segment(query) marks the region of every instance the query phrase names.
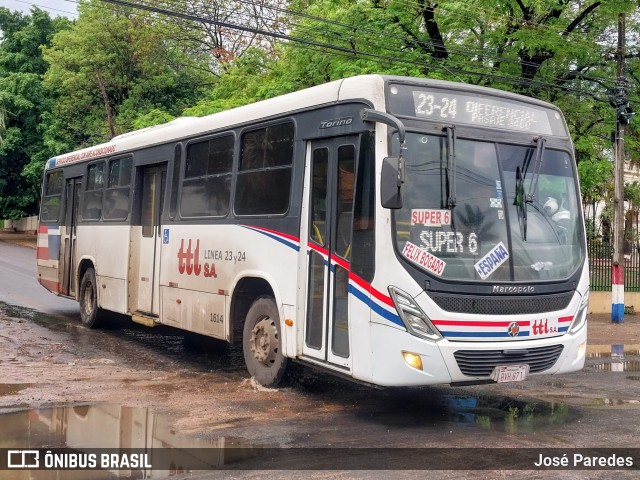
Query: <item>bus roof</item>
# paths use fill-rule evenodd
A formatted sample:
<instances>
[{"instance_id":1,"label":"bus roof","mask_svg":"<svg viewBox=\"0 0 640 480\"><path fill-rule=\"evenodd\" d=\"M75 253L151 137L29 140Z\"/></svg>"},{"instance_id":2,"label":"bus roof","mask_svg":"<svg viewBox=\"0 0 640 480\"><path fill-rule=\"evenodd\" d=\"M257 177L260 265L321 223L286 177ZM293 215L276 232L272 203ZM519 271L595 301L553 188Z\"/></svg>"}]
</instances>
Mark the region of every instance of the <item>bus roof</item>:
<instances>
[{"instance_id":1,"label":"bus roof","mask_svg":"<svg viewBox=\"0 0 640 480\"><path fill-rule=\"evenodd\" d=\"M110 155L123 153L141 148L206 134L255 120L265 119L315 106L325 105L348 100L366 99L378 110L385 111L384 84L391 81L398 83L418 84L500 96L524 101L557 110L553 105L539 100L512 93L489 88L446 81L409 77L378 75L361 75L335 81L203 117L180 117L167 123L122 134L115 137L108 142L53 157L46 163L46 169L87 161Z\"/></svg>"}]
</instances>

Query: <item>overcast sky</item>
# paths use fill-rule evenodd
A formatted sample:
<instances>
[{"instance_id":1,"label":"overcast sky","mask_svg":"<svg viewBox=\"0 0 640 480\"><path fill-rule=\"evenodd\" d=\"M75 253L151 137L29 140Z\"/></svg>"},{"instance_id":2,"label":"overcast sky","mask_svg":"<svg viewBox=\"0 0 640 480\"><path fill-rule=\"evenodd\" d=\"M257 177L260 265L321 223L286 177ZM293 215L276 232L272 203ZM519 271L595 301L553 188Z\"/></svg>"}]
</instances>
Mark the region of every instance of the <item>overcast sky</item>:
<instances>
[{"instance_id":1,"label":"overcast sky","mask_svg":"<svg viewBox=\"0 0 640 480\"><path fill-rule=\"evenodd\" d=\"M77 18L77 1L61 0L0 0L0 7L5 7L12 11L17 10L29 14L33 5L48 12L52 17L59 16L65 16L69 18Z\"/></svg>"}]
</instances>

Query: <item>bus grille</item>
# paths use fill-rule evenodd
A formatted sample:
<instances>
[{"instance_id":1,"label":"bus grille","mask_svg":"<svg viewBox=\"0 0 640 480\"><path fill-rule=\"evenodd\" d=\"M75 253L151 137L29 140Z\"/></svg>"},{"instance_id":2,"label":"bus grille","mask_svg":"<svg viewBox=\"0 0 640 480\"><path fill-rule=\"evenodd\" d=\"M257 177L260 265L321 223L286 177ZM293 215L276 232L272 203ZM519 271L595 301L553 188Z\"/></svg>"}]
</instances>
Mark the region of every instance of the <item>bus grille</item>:
<instances>
[{"instance_id":1,"label":"bus grille","mask_svg":"<svg viewBox=\"0 0 640 480\"><path fill-rule=\"evenodd\" d=\"M563 349L563 345L554 345L527 349L501 350L460 350L455 352L454 356L462 373L467 376L482 377L489 376L497 365L513 365L528 364L530 367L530 373L538 373L546 370L550 368L555 364Z\"/></svg>"},{"instance_id":2,"label":"bus grille","mask_svg":"<svg viewBox=\"0 0 640 480\"><path fill-rule=\"evenodd\" d=\"M563 310L569 305L573 296L573 292L561 294L534 296L492 297L444 294L429 293L430 297L442 309L449 312L495 315L533 314Z\"/></svg>"}]
</instances>

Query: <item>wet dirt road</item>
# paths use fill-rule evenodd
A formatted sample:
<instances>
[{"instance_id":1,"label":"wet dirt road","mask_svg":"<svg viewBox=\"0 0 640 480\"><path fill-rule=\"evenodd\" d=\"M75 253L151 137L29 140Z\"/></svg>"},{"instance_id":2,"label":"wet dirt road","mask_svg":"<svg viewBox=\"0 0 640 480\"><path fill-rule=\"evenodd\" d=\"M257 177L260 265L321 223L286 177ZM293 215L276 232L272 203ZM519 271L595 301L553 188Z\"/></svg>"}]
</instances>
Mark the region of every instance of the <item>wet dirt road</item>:
<instances>
[{"instance_id":1,"label":"wet dirt road","mask_svg":"<svg viewBox=\"0 0 640 480\"><path fill-rule=\"evenodd\" d=\"M299 377L278 390L263 389L250 380L243 366L241 348L163 328L148 329L115 317L109 328L92 332L79 324L77 304L51 295L36 283L33 250L0 242L0 447L87 447L152 446L195 447L358 447L381 448L504 447L567 448L596 447L639 447L640 428L640 320L629 315L624 325L610 325L606 318L591 318L589 356L585 370L575 374L552 377L533 377L522 383L451 388L441 387L373 389L302 369ZM308 478L416 478L415 471L338 472L329 470L303 473ZM477 477L496 478L523 478L524 471L470 472L446 471L428 474L441 478ZM559 471L526 473L526 478L610 478L614 472ZM262 478L264 471L232 472L177 473L173 478ZM273 477L299 478L295 472L269 473ZM615 472L616 478L637 478L637 472ZM96 478L86 474L61 478ZM391 462L388 469L399 468Z\"/></svg>"}]
</instances>

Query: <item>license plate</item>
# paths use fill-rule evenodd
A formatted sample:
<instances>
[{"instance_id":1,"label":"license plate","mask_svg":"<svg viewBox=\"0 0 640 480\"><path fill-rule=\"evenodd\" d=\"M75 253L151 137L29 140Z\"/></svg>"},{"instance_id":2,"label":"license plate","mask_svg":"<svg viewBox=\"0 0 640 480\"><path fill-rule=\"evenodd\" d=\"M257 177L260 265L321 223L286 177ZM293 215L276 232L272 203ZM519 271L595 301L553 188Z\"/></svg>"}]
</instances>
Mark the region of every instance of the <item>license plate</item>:
<instances>
[{"instance_id":1,"label":"license plate","mask_svg":"<svg viewBox=\"0 0 640 480\"><path fill-rule=\"evenodd\" d=\"M498 383L524 381L529 373L529 365L508 365L506 366L499 366L495 367L490 377L493 380Z\"/></svg>"}]
</instances>

